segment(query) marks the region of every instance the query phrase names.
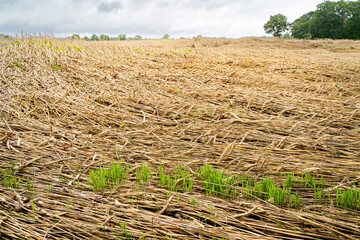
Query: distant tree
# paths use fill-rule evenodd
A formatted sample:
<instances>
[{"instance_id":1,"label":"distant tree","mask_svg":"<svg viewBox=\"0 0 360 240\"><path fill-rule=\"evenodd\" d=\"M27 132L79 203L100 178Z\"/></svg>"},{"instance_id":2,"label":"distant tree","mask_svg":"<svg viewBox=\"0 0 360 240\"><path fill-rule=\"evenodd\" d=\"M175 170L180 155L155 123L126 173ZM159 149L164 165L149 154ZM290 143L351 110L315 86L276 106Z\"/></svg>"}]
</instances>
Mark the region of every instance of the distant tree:
<instances>
[{"instance_id":1,"label":"distant tree","mask_svg":"<svg viewBox=\"0 0 360 240\"><path fill-rule=\"evenodd\" d=\"M3 39L10 39L13 38L9 35L4 34L0 34L0 38Z\"/></svg>"},{"instance_id":2,"label":"distant tree","mask_svg":"<svg viewBox=\"0 0 360 240\"><path fill-rule=\"evenodd\" d=\"M165 39L169 39L170 35L168 34L166 34L161 38Z\"/></svg>"},{"instance_id":3,"label":"distant tree","mask_svg":"<svg viewBox=\"0 0 360 240\"><path fill-rule=\"evenodd\" d=\"M90 41L90 38L86 36L84 36L83 40Z\"/></svg>"},{"instance_id":4,"label":"distant tree","mask_svg":"<svg viewBox=\"0 0 360 240\"><path fill-rule=\"evenodd\" d=\"M100 40L98 36L95 34L94 33L91 37L91 41L99 41Z\"/></svg>"},{"instance_id":5,"label":"distant tree","mask_svg":"<svg viewBox=\"0 0 360 240\"><path fill-rule=\"evenodd\" d=\"M110 39L111 38L107 35L100 35L100 40L105 41L109 41Z\"/></svg>"},{"instance_id":6,"label":"distant tree","mask_svg":"<svg viewBox=\"0 0 360 240\"><path fill-rule=\"evenodd\" d=\"M118 34L118 39L121 40L126 40L126 35L124 34L120 34L119 36Z\"/></svg>"},{"instance_id":7,"label":"distant tree","mask_svg":"<svg viewBox=\"0 0 360 240\"><path fill-rule=\"evenodd\" d=\"M289 24L287 21L287 17L281 14L276 14L278 15L270 16L270 20L264 25L264 29L267 34L273 34L274 37L281 37L282 33L289 29Z\"/></svg>"},{"instance_id":8,"label":"distant tree","mask_svg":"<svg viewBox=\"0 0 360 240\"><path fill-rule=\"evenodd\" d=\"M138 40L142 40L142 37L139 35L135 35L135 38L133 39Z\"/></svg>"},{"instance_id":9,"label":"distant tree","mask_svg":"<svg viewBox=\"0 0 360 240\"><path fill-rule=\"evenodd\" d=\"M185 37L180 37L180 39L185 39Z\"/></svg>"},{"instance_id":10,"label":"distant tree","mask_svg":"<svg viewBox=\"0 0 360 240\"><path fill-rule=\"evenodd\" d=\"M80 39L80 36L77 34L73 34L71 37L71 39Z\"/></svg>"}]
</instances>

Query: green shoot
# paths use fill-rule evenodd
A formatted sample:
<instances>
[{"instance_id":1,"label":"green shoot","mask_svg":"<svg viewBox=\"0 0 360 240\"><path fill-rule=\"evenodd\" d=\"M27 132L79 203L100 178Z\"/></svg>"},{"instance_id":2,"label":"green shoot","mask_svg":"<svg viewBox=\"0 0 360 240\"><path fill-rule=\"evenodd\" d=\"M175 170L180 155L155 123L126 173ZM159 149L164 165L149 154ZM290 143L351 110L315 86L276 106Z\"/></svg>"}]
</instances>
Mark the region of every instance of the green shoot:
<instances>
[{"instance_id":1,"label":"green shoot","mask_svg":"<svg viewBox=\"0 0 360 240\"><path fill-rule=\"evenodd\" d=\"M102 167L100 167L97 171L91 170L90 175L87 180L90 185L93 185L94 190L96 191L103 190L107 188L113 188L122 184L124 180L127 180L128 178L129 173L130 169L126 163L125 168L120 161L118 164L112 163L112 164L111 168L107 169Z\"/></svg>"}]
</instances>

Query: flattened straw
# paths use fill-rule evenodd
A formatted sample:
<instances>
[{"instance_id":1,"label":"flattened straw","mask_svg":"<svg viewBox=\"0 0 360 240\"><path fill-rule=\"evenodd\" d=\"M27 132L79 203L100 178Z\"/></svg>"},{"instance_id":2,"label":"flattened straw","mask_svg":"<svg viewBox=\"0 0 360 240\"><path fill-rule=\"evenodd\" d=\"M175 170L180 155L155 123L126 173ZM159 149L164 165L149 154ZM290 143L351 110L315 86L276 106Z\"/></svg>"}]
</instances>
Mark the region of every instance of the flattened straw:
<instances>
[{"instance_id":1,"label":"flattened straw","mask_svg":"<svg viewBox=\"0 0 360 240\"><path fill-rule=\"evenodd\" d=\"M242 214L238 214L233 216L235 218L239 218L246 217L252 214L258 207L258 206L255 207L246 212Z\"/></svg>"},{"instance_id":2,"label":"flattened straw","mask_svg":"<svg viewBox=\"0 0 360 240\"><path fill-rule=\"evenodd\" d=\"M175 195L171 195L169 199L167 201L165 205L157 214L158 217L165 212L170 203L172 199Z\"/></svg>"},{"instance_id":3,"label":"flattened straw","mask_svg":"<svg viewBox=\"0 0 360 240\"><path fill-rule=\"evenodd\" d=\"M126 222L126 234L142 237L165 239L167 235L177 239L221 238L238 239L313 239L360 238L356 220L360 217L358 209L342 209L337 207L334 191L330 196L331 200L322 199L327 205L314 198L315 189L300 187L297 181L291 189L291 195L298 191L303 204L296 210L292 205L275 208L273 204L248 194L237 182L229 186L238 193L230 199L220 192L207 192L205 185L213 182L199 180L199 169L207 165L214 165L227 179L250 176L257 183L269 174L279 188L283 185L287 174L293 174L297 178L306 173L324 178L326 182L322 192L328 194L333 189L341 193L358 181L357 171L359 154L359 106L353 99L359 99L358 86L360 59L347 56L356 55L360 45L357 41L327 40L267 40L252 38L237 40L218 39L90 42L39 38L31 39L18 39L20 45L12 45L10 41L0 41L1 74L0 111L4 120L0 122L0 163L2 170L14 168L13 175L19 183L18 190L0 185L1 227L3 237L18 239L26 237L63 239L114 239L120 227L114 222ZM124 159L131 170L127 179L115 186L111 184L112 177L105 177L111 186L95 192L88 182L91 170L98 177L120 159ZM180 186L184 176L176 178L174 169L179 165L189 169L189 176L193 183L192 192L186 192L180 187L176 193L168 189L174 186ZM149 166L151 176L147 184L137 185L135 171L145 165ZM172 186L160 186L157 169L161 165L172 180ZM35 203L36 223L33 219L32 198ZM315 228L316 232L309 231L303 224ZM314 205L318 214L313 219ZM310 56L313 62L303 61ZM248 215L255 205L260 206ZM297 216L313 221L305 222ZM172 201L174 195L178 196L177 201ZM78 51L74 46L85 48ZM185 94L181 97L177 89Z\"/></svg>"},{"instance_id":4,"label":"flattened straw","mask_svg":"<svg viewBox=\"0 0 360 240\"><path fill-rule=\"evenodd\" d=\"M236 142L235 140L233 143L231 143L228 145L227 146L224 150L218 161L219 164L221 161L228 152L229 152L230 155L232 151L232 149L233 149Z\"/></svg>"}]
</instances>

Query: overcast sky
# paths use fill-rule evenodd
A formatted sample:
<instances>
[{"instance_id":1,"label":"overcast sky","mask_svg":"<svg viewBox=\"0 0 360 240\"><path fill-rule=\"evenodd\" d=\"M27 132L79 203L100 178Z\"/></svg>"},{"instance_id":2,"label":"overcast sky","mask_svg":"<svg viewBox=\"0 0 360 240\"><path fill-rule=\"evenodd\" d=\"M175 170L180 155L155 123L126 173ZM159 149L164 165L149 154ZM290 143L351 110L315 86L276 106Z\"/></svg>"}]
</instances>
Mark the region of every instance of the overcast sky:
<instances>
[{"instance_id":1,"label":"overcast sky","mask_svg":"<svg viewBox=\"0 0 360 240\"><path fill-rule=\"evenodd\" d=\"M226 37L235 38L247 36L261 36L265 35L263 28L264 23L269 20L270 15L281 13L288 17L288 21L293 21L303 14L316 9L316 5L324 1L321 0L211 0L0 0L0 33L13 34L23 32L32 34L37 33L48 33L60 36L76 33L89 36L94 33L115 36L119 34L125 34L130 37L138 34L144 37L162 37L166 32L172 37L192 37L200 34L209 37Z\"/></svg>"}]
</instances>

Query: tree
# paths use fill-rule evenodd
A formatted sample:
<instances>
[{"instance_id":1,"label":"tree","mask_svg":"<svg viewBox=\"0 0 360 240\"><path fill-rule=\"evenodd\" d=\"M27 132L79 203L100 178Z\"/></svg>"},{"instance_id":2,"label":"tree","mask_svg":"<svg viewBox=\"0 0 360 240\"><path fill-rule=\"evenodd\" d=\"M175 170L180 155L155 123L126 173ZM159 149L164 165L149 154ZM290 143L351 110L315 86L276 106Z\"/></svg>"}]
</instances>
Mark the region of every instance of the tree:
<instances>
[{"instance_id":1,"label":"tree","mask_svg":"<svg viewBox=\"0 0 360 240\"><path fill-rule=\"evenodd\" d=\"M310 31L312 38L328 38L337 39L344 38L344 19L347 19L345 11L343 1L335 2L325 1L317 6L317 10L315 11L313 20L310 23Z\"/></svg>"},{"instance_id":2,"label":"tree","mask_svg":"<svg viewBox=\"0 0 360 240\"><path fill-rule=\"evenodd\" d=\"M306 39L310 39L312 38L310 30L310 25L314 15L314 11L307 13L302 16L294 21L291 26L291 33L292 37L297 38Z\"/></svg>"},{"instance_id":3,"label":"tree","mask_svg":"<svg viewBox=\"0 0 360 240\"><path fill-rule=\"evenodd\" d=\"M305 38L309 39L320 38L327 38L338 39L343 38L356 39L360 39L360 0L356 1L344 1L342 0L337 2L325 1L317 5L316 11L310 12L295 20L292 24L291 32L293 37L298 38Z\"/></svg>"},{"instance_id":4,"label":"tree","mask_svg":"<svg viewBox=\"0 0 360 240\"><path fill-rule=\"evenodd\" d=\"M360 1L356 1L358 2L348 2L348 18L345 24L345 32L346 38L353 39L360 39Z\"/></svg>"},{"instance_id":5,"label":"tree","mask_svg":"<svg viewBox=\"0 0 360 240\"><path fill-rule=\"evenodd\" d=\"M90 41L90 38L86 36L84 36L83 40Z\"/></svg>"},{"instance_id":6,"label":"tree","mask_svg":"<svg viewBox=\"0 0 360 240\"><path fill-rule=\"evenodd\" d=\"M118 34L118 39L121 40L126 40L126 35L124 34L120 34L119 36Z\"/></svg>"},{"instance_id":7,"label":"tree","mask_svg":"<svg viewBox=\"0 0 360 240\"><path fill-rule=\"evenodd\" d=\"M0 39L10 39L13 38L9 35L4 34L0 34Z\"/></svg>"},{"instance_id":8,"label":"tree","mask_svg":"<svg viewBox=\"0 0 360 240\"><path fill-rule=\"evenodd\" d=\"M270 16L270 20L264 25L264 29L267 34L273 34L274 37L281 37L282 33L289 29L289 24L287 21L287 17L281 14L276 14L278 15Z\"/></svg>"},{"instance_id":9,"label":"tree","mask_svg":"<svg viewBox=\"0 0 360 240\"><path fill-rule=\"evenodd\" d=\"M135 40L142 40L142 37L139 35L135 35Z\"/></svg>"},{"instance_id":10,"label":"tree","mask_svg":"<svg viewBox=\"0 0 360 240\"><path fill-rule=\"evenodd\" d=\"M95 34L94 34L91 36L91 40L94 41L99 41L99 37Z\"/></svg>"},{"instance_id":11,"label":"tree","mask_svg":"<svg viewBox=\"0 0 360 240\"><path fill-rule=\"evenodd\" d=\"M170 35L168 34L166 34L161 38L165 39L169 39Z\"/></svg>"},{"instance_id":12,"label":"tree","mask_svg":"<svg viewBox=\"0 0 360 240\"><path fill-rule=\"evenodd\" d=\"M109 41L110 39L111 38L107 35L100 35L100 40L105 41Z\"/></svg>"},{"instance_id":13,"label":"tree","mask_svg":"<svg viewBox=\"0 0 360 240\"><path fill-rule=\"evenodd\" d=\"M73 34L71 37L71 39L80 39L80 36L77 34Z\"/></svg>"},{"instance_id":14,"label":"tree","mask_svg":"<svg viewBox=\"0 0 360 240\"><path fill-rule=\"evenodd\" d=\"M291 37L290 33L286 32L288 33L286 33L281 37L284 39L290 39Z\"/></svg>"}]
</instances>

